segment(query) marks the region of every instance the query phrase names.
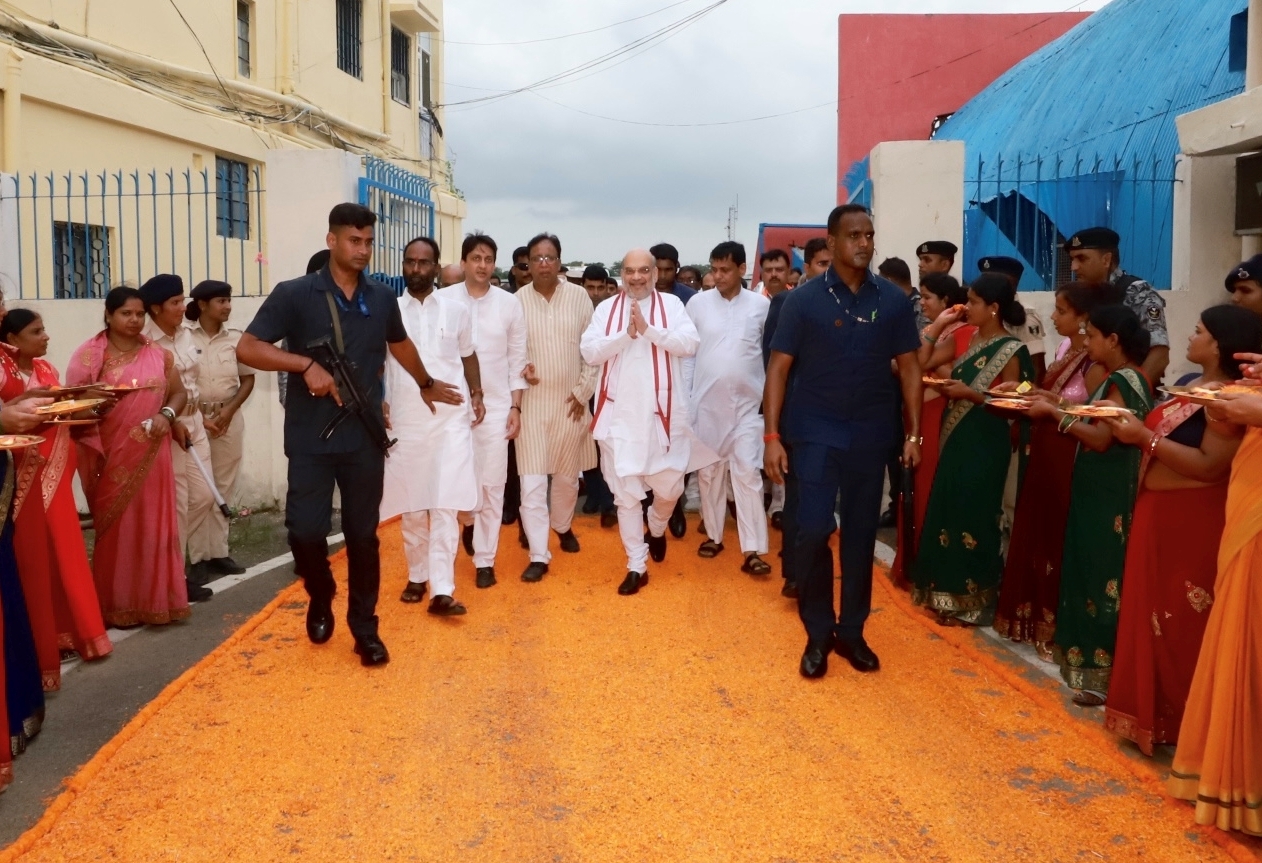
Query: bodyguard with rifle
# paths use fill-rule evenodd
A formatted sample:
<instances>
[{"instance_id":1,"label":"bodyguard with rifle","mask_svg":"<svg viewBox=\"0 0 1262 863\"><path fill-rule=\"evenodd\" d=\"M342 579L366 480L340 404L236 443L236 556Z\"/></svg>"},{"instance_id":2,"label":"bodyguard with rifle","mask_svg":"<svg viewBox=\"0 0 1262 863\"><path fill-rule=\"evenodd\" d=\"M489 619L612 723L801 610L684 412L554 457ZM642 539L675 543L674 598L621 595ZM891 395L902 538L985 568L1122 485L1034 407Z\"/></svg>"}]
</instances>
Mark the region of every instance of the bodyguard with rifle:
<instances>
[{"instance_id":1,"label":"bodyguard with rifle","mask_svg":"<svg viewBox=\"0 0 1262 863\"><path fill-rule=\"evenodd\" d=\"M315 273L276 285L237 345L238 361L259 370L288 372L284 436L289 465L285 523L297 573L302 576L310 599L306 623L308 636L316 645L327 642L335 629L331 603L335 588L327 555L334 485L340 490L349 575L347 623L364 666L387 663L389 655L379 636L376 606L381 578L377 533L386 452L391 444L383 421L381 376L387 350L414 379L431 411L435 402L459 404L464 400L454 386L430 378L413 343L407 337L393 290L364 276L371 258L376 218L370 209L345 202L330 211L327 244L331 254L327 267ZM274 345L282 339L299 352L290 353Z\"/></svg>"}]
</instances>

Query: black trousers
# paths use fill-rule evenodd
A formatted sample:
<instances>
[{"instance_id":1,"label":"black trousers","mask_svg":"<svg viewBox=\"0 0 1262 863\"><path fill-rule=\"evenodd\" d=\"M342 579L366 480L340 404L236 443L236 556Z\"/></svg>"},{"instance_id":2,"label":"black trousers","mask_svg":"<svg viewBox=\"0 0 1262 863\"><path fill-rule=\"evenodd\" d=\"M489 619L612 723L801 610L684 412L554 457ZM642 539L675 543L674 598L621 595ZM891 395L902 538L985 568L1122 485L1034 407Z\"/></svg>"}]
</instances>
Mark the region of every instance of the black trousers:
<instances>
[{"instance_id":1,"label":"black trousers","mask_svg":"<svg viewBox=\"0 0 1262 863\"><path fill-rule=\"evenodd\" d=\"M348 628L357 639L376 635L378 622L375 612L380 586L380 563L377 533L384 472L384 456L378 449L367 447L354 452L331 454L293 454L289 455L286 524L289 544L295 559L295 571L302 577L311 602L329 602L334 592L334 584L328 559L327 537L331 528L333 490L335 485L341 492L342 528L346 543L348 563Z\"/></svg>"},{"instance_id":2,"label":"black trousers","mask_svg":"<svg viewBox=\"0 0 1262 863\"><path fill-rule=\"evenodd\" d=\"M603 475L600 465L595 468L587 470L582 474L586 490L587 501L598 512L606 512L615 509L613 495Z\"/></svg>"},{"instance_id":3,"label":"black trousers","mask_svg":"<svg viewBox=\"0 0 1262 863\"><path fill-rule=\"evenodd\" d=\"M794 546L796 554L792 564L798 588L800 617L812 642L824 643L834 634L841 639L859 639L870 612L874 553L882 495L885 468L882 452L841 450L817 444L797 442L792 450L798 486L797 534ZM841 614L835 611L833 563L828 541L837 526L834 514L839 492L841 497L840 514Z\"/></svg>"},{"instance_id":4,"label":"black trousers","mask_svg":"<svg viewBox=\"0 0 1262 863\"><path fill-rule=\"evenodd\" d=\"M888 508L891 513L897 513L902 466L902 437L892 448L886 462L886 473L889 484L889 504ZM898 428L903 429L905 435L903 412L903 401L901 389L897 392L895 420Z\"/></svg>"},{"instance_id":5,"label":"black trousers","mask_svg":"<svg viewBox=\"0 0 1262 863\"><path fill-rule=\"evenodd\" d=\"M799 531L799 497L800 491L797 475L793 468L793 454L789 444L784 444L789 460L789 469L785 474L785 496L781 519L782 545L781 564L782 574L785 580L797 582L796 566L797 553L796 544Z\"/></svg>"},{"instance_id":6,"label":"black trousers","mask_svg":"<svg viewBox=\"0 0 1262 863\"><path fill-rule=\"evenodd\" d=\"M506 525L516 522L519 517L521 499L520 478L516 462L515 447L515 441L508 441L508 468L505 489L502 523Z\"/></svg>"}]
</instances>

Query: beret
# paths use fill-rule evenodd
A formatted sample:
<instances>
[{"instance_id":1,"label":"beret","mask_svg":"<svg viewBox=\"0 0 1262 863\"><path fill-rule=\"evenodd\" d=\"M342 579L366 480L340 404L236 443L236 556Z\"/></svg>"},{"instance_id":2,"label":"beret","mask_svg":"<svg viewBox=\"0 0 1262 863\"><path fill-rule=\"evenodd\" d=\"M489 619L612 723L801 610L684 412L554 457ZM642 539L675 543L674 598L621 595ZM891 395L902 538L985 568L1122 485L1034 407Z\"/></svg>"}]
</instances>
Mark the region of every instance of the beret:
<instances>
[{"instance_id":1,"label":"beret","mask_svg":"<svg viewBox=\"0 0 1262 863\"><path fill-rule=\"evenodd\" d=\"M139 291L142 301L147 309L151 305L159 305L176 296L182 296L184 292L184 285L180 276L172 274L158 274L149 279L140 286Z\"/></svg>"},{"instance_id":2,"label":"beret","mask_svg":"<svg viewBox=\"0 0 1262 863\"><path fill-rule=\"evenodd\" d=\"M1258 255L1236 265L1225 279L1225 288L1231 292L1237 282L1251 280L1262 283L1262 255Z\"/></svg>"},{"instance_id":3,"label":"beret","mask_svg":"<svg viewBox=\"0 0 1262 863\"><path fill-rule=\"evenodd\" d=\"M1009 276L1018 281L1022 278L1025 266L1017 259L1005 256L988 256L981 258L978 262L978 268L982 273L991 272L999 273Z\"/></svg>"},{"instance_id":4,"label":"beret","mask_svg":"<svg viewBox=\"0 0 1262 863\"><path fill-rule=\"evenodd\" d=\"M190 293L191 299L206 301L219 297L232 297L232 286L225 282L213 280L204 280L196 285Z\"/></svg>"},{"instance_id":5,"label":"beret","mask_svg":"<svg viewBox=\"0 0 1262 863\"><path fill-rule=\"evenodd\" d=\"M1064 247L1066 251L1098 249L1114 249L1120 247L1120 235L1109 228L1101 227L1093 227L1078 231L1066 242Z\"/></svg>"},{"instance_id":6,"label":"beret","mask_svg":"<svg viewBox=\"0 0 1262 863\"><path fill-rule=\"evenodd\" d=\"M930 254L936 254L943 257L954 258L959 248L954 244L947 241L937 240L922 243L918 248L916 253L917 255Z\"/></svg>"}]
</instances>

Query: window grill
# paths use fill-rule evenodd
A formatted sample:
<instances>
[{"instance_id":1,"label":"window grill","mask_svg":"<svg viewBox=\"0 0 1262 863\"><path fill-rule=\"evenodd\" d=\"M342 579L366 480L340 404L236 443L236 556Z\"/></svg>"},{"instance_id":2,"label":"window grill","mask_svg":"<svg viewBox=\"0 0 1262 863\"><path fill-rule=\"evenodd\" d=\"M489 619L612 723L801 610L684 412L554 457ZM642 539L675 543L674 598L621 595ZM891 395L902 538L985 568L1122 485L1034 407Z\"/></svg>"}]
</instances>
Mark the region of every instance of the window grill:
<instances>
[{"instance_id":1,"label":"window grill","mask_svg":"<svg viewBox=\"0 0 1262 863\"><path fill-rule=\"evenodd\" d=\"M60 221L53 223L53 262L54 294L56 298L77 299L103 298L111 288L110 269L109 236L108 228L103 226Z\"/></svg>"},{"instance_id":2,"label":"window grill","mask_svg":"<svg viewBox=\"0 0 1262 863\"><path fill-rule=\"evenodd\" d=\"M245 0L238 0L236 24L238 73L241 77L247 78L251 77L251 56L250 43L251 35L250 28L251 4Z\"/></svg>"},{"instance_id":3,"label":"window grill","mask_svg":"<svg viewBox=\"0 0 1262 863\"><path fill-rule=\"evenodd\" d=\"M421 106L427 109L433 109L431 82L431 54L423 49L420 53L419 68Z\"/></svg>"},{"instance_id":4,"label":"window grill","mask_svg":"<svg viewBox=\"0 0 1262 863\"><path fill-rule=\"evenodd\" d=\"M245 163L216 156L216 234L221 237L235 239L249 239L250 228L249 189L249 166Z\"/></svg>"},{"instance_id":5,"label":"window grill","mask_svg":"<svg viewBox=\"0 0 1262 863\"><path fill-rule=\"evenodd\" d=\"M362 80L362 0L336 0L336 22L337 64L339 69Z\"/></svg>"},{"instance_id":6,"label":"window grill","mask_svg":"<svg viewBox=\"0 0 1262 863\"><path fill-rule=\"evenodd\" d=\"M411 40L408 35L396 28L391 27L391 95L394 100L405 105L411 105Z\"/></svg>"}]
</instances>

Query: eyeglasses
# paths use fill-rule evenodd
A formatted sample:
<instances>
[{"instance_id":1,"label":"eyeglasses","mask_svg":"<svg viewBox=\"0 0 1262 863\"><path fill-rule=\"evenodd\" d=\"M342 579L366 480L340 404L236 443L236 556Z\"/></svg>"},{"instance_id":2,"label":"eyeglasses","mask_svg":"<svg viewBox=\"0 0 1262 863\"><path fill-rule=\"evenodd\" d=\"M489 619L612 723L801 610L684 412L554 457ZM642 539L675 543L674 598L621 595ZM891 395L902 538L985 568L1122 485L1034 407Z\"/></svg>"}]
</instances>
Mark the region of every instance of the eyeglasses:
<instances>
[{"instance_id":1,"label":"eyeglasses","mask_svg":"<svg viewBox=\"0 0 1262 863\"><path fill-rule=\"evenodd\" d=\"M647 276L653 274L655 271L655 267L647 267L633 268L624 268L622 272L625 275L638 275Z\"/></svg>"},{"instance_id":2,"label":"eyeglasses","mask_svg":"<svg viewBox=\"0 0 1262 863\"><path fill-rule=\"evenodd\" d=\"M557 263L559 260L558 256L542 255L531 256L530 261L536 264L550 264Z\"/></svg>"},{"instance_id":3,"label":"eyeglasses","mask_svg":"<svg viewBox=\"0 0 1262 863\"><path fill-rule=\"evenodd\" d=\"M528 270L528 264L524 262L514 264L514 268L521 271L525 271Z\"/></svg>"}]
</instances>

